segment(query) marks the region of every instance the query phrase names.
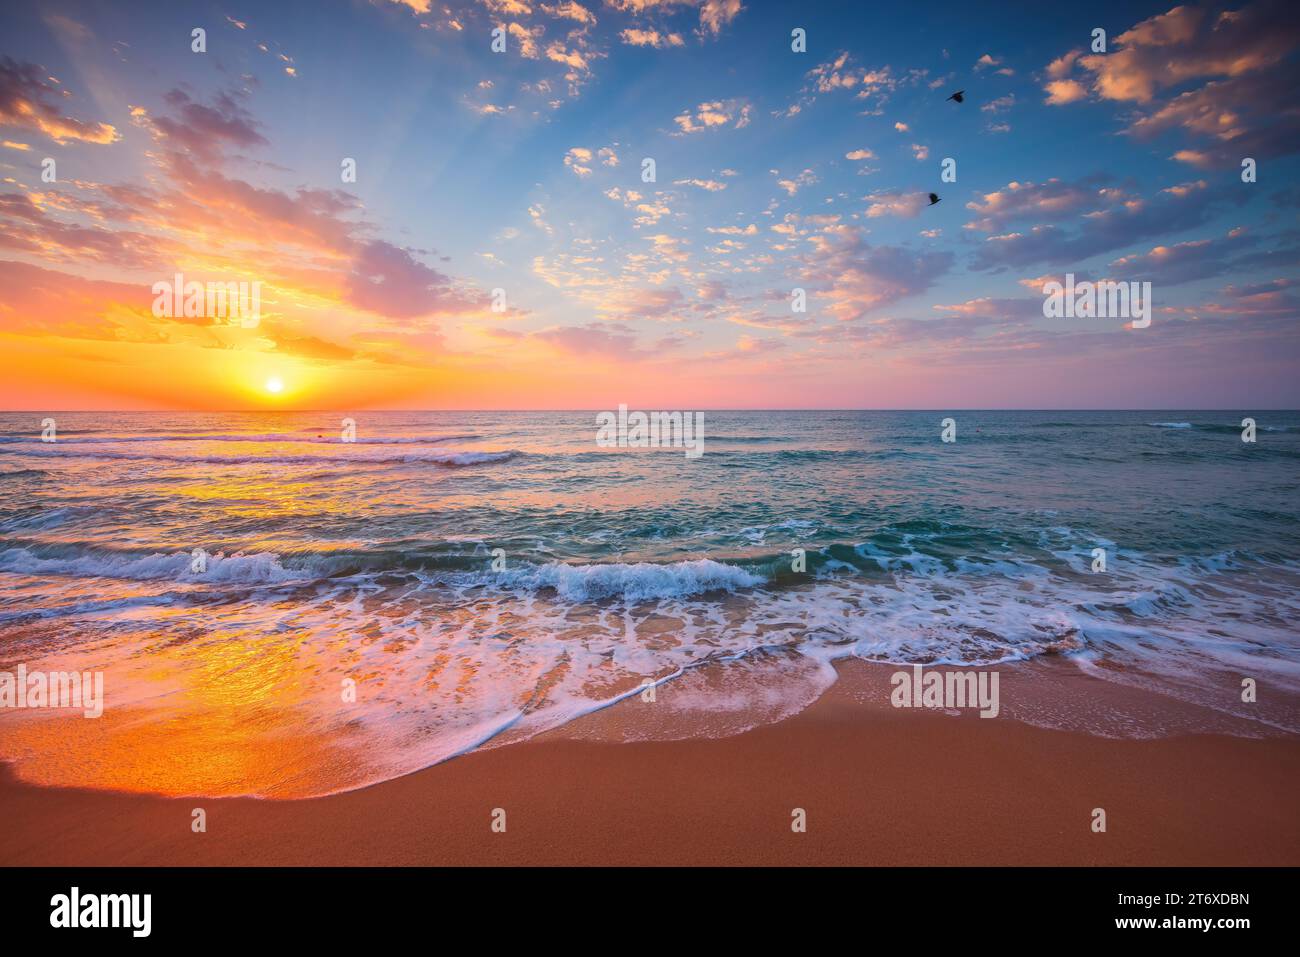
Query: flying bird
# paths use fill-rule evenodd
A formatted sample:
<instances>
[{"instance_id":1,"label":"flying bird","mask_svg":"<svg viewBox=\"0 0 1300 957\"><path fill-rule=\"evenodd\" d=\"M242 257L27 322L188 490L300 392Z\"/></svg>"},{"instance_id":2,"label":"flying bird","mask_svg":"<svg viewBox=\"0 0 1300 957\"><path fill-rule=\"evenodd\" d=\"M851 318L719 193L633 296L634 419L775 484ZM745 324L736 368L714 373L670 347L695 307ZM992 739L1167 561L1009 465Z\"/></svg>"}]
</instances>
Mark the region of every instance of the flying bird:
<instances>
[{"instance_id":1,"label":"flying bird","mask_svg":"<svg viewBox=\"0 0 1300 957\"><path fill-rule=\"evenodd\" d=\"M961 103L964 101L963 94L964 96L964 90L959 90L946 99Z\"/></svg>"},{"instance_id":2,"label":"flying bird","mask_svg":"<svg viewBox=\"0 0 1300 957\"><path fill-rule=\"evenodd\" d=\"M934 205L940 202L940 197L936 194L932 192L928 194L929 198L929 205Z\"/></svg>"}]
</instances>

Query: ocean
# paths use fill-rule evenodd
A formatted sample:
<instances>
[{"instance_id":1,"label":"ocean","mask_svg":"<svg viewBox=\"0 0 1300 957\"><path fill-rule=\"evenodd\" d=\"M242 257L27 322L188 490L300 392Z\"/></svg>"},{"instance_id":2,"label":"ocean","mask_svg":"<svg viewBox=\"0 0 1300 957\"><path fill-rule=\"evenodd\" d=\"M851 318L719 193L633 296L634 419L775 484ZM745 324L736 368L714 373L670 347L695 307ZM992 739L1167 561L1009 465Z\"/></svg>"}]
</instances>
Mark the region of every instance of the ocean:
<instances>
[{"instance_id":1,"label":"ocean","mask_svg":"<svg viewBox=\"0 0 1300 957\"><path fill-rule=\"evenodd\" d=\"M0 756L33 782L176 794L316 795L372 784L474 749L519 741L654 686L658 703L691 716L692 733L727 734L798 712L835 681L834 661L847 658L945 668L1055 659L1094 677L1149 689L1232 718L1234 733L1296 733L1300 670L1300 412L704 411L702 451L598 446L596 412L431 412L55 413L55 442L41 442L43 413L0 414L0 670L102 671L105 714L94 721L54 709L0 710ZM1118 736L1171 733L1169 728L1125 721L1077 729ZM1241 441L1244 416L1259 423L1255 443ZM1258 701L1242 702L1242 678L1257 682ZM941 441L941 420L955 420L956 441Z\"/></svg>"}]
</instances>

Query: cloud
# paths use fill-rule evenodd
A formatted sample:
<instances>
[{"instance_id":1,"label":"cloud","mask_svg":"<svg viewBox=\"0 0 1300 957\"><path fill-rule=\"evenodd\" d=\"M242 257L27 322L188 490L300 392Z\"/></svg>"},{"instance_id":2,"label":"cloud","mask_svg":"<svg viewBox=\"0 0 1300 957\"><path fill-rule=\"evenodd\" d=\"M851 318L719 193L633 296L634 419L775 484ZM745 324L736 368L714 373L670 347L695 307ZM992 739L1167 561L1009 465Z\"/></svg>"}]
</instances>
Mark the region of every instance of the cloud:
<instances>
[{"instance_id":1,"label":"cloud","mask_svg":"<svg viewBox=\"0 0 1300 957\"><path fill-rule=\"evenodd\" d=\"M137 121L152 127L156 137L170 148L179 148L208 160L214 159L226 145L242 148L270 145L258 131L258 125L240 103L238 93L219 93L211 105L195 102L187 93L174 89L163 97L175 112L176 116L162 116L150 119L142 110L135 114Z\"/></svg>"},{"instance_id":2,"label":"cloud","mask_svg":"<svg viewBox=\"0 0 1300 957\"><path fill-rule=\"evenodd\" d=\"M887 190L871 193L865 198L868 203L866 214L870 219L885 216L895 216L910 218L917 216L928 204L928 198L924 193Z\"/></svg>"},{"instance_id":3,"label":"cloud","mask_svg":"<svg viewBox=\"0 0 1300 957\"><path fill-rule=\"evenodd\" d=\"M981 111L996 114L1010 109L1015 104L1016 100L1014 94L1009 94L990 101L980 107Z\"/></svg>"},{"instance_id":4,"label":"cloud","mask_svg":"<svg viewBox=\"0 0 1300 957\"><path fill-rule=\"evenodd\" d=\"M905 351L917 346L924 347L926 354L933 356L937 345L944 354L958 349L965 356L974 351L974 344L985 331L1001 325L999 317L981 314L960 314L924 319L893 317L872 319L830 330L823 330L818 339L823 342L832 343L846 340L856 348L876 351Z\"/></svg>"},{"instance_id":5,"label":"cloud","mask_svg":"<svg viewBox=\"0 0 1300 957\"><path fill-rule=\"evenodd\" d=\"M147 288L141 285L87 279L67 273L22 263L0 260L0 288L5 292L0 298L0 322L6 332L24 335L58 335L72 338L116 340L125 314L133 313L132 319L142 321L149 315L151 302Z\"/></svg>"},{"instance_id":6,"label":"cloud","mask_svg":"<svg viewBox=\"0 0 1300 957\"><path fill-rule=\"evenodd\" d=\"M812 237L814 252L804 260L805 277L809 285L821 287L815 295L828 303L826 311L838 321L858 320L871 310L924 291L952 267L953 255L947 252L915 252L901 247L868 245L856 227L839 227Z\"/></svg>"},{"instance_id":7,"label":"cloud","mask_svg":"<svg viewBox=\"0 0 1300 957\"><path fill-rule=\"evenodd\" d=\"M960 317L985 319L1005 323L1015 321L1042 319L1042 299L1025 297L1006 298L994 297L980 297L955 304L937 304L932 307L937 311ZM1041 292L1041 286L1033 291Z\"/></svg>"},{"instance_id":8,"label":"cloud","mask_svg":"<svg viewBox=\"0 0 1300 957\"><path fill-rule=\"evenodd\" d=\"M674 181L674 185L690 185L704 190L713 192L725 190L728 184L717 181L706 179L683 179Z\"/></svg>"},{"instance_id":9,"label":"cloud","mask_svg":"<svg viewBox=\"0 0 1300 957\"><path fill-rule=\"evenodd\" d=\"M531 6L523 0L481 0L479 1L493 13L501 15L518 16L526 16L532 12Z\"/></svg>"},{"instance_id":10,"label":"cloud","mask_svg":"<svg viewBox=\"0 0 1300 957\"><path fill-rule=\"evenodd\" d=\"M1148 104L1159 89L1180 85L1190 80L1216 76L1239 76L1276 64L1294 50L1300 37L1300 24L1288 14L1288 0L1263 0L1233 12L1214 12L1210 7L1180 6L1142 22L1115 38L1111 52L1079 57L1079 64L1094 75L1093 89L1101 98Z\"/></svg>"},{"instance_id":11,"label":"cloud","mask_svg":"<svg viewBox=\"0 0 1300 957\"><path fill-rule=\"evenodd\" d=\"M547 46L546 55L549 60L565 65L577 73L585 73L590 71L589 63L583 52L577 48L570 50L565 48L565 44L560 41L555 41Z\"/></svg>"},{"instance_id":12,"label":"cloud","mask_svg":"<svg viewBox=\"0 0 1300 957\"><path fill-rule=\"evenodd\" d=\"M741 12L742 8L740 0L704 0L701 6L700 21L703 30L715 36Z\"/></svg>"},{"instance_id":13,"label":"cloud","mask_svg":"<svg viewBox=\"0 0 1300 957\"><path fill-rule=\"evenodd\" d=\"M1075 63L1082 54L1082 50L1076 49L1068 52L1050 63L1046 69L1047 75L1052 79L1062 79L1068 76L1073 69Z\"/></svg>"},{"instance_id":14,"label":"cloud","mask_svg":"<svg viewBox=\"0 0 1300 957\"><path fill-rule=\"evenodd\" d=\"M292 192L258 187L222 172L223 148L265 144L258 126L233 94L219 94L210 105L175 90L163 99L176 112L156 117L134 110L136 121L155 135L156 149L149 154L156 170L140 184L125 186L71 180L54 195L11 193L0 197L0 244L50 260L91 265L109 265L168 277L175 270L214 273L223 279L255 279L294 299L353 306L387 317L405 319L437 313L466 313L479 307L446 276L419 261L420 252L374 238L374 226L356 218L362 206L356 197L340 189L300 188Z\"/></svg>"},{"instance_id":15,"label":"cloud","mask_svg":"<svg viewBox=\"0 0 1300 957\"><path fill-rule=\"evenodd\" d=\"M51 100L60 93L57 81L44 76L43 71L33 63L21 63L5 55L0 58L0 125L39 132L61 145L71 141L103 145L113 143L121 138L114 126L105 123L82 121L66 115Z\"/></svg>"},{"instance_id":16,"label":"cloud","mask_svg":"<svg viewBox=\"0 0 1300 957\"><path fill-rule=\"evenodd\" d=\"M546 343L561 353L590 358L601 358L619 361L635 361L651 357L653 353L647 351L638 346L635 334L625 327L600 323L591 323L583 326L551 327L532 333L531 337Z\"/></svg>"},{"instance_id":17,"label":"cloud","mask_svg":"<svg viewBox=\"0 0 1300 957\"><path fill-rule=\"evenodd\" d=\"M621 31L620 36L625 44L633 46L645 46L662 49L672 46L682 47L685 43L679 33L662 33L653 29L628 28Z\"/></svg>"},{"instance_id":18,"label":"cloud","mask_svg":"<svg viewBox=\"0 0 1300 957\"><path fill-rule=\"evenodd\" d=\"M1220 294L1227 302L1202 303L1185 310L1193 315L1221 315L1235 318L1246 317L1276 318L1291 321L1300 316L1300 298L1295 294L1296 280L1288 278L1281 278L1259 283L1241 285L1231 284L1221 289ZM1292 335L1290 345L1294 351L1297 342Z\"/></svg>"},{"instance_id":19,"label":"cloud","mask_svg":"<svg viewBox=\"0 0 1300 957\"><path fill-rule=\"evenodd\" d=\"M1005 188L985 195L980 199L967 203L967 207L980 217L968 223L966 228L986 232L1002 229L1007 223L1020 219L1043 216L1057 216L1079 210L1096 200L1098 195L1097 180L1069 183L1053 178L1041 184L1030 182L1011 182Z\"/></svg>"},{"instance_id":20,"label":"cloud","mask_svg":"<svg viewBox=\"0 0 1300 957\"><path fill-rule=\"evenodd\" d=\"M590 175L593 170L587 164L591 162L593 155L591 150L580 147L570 148L564 158L564 165L581 178Z\"/></svg>"},{"instance_id":21,"label":"cloud","mask_svg":"<svg viewBox=\"0 0 1300 957\"><path fill-rule=\"evenodd\" d=\"M638 15L661 12L667 14L678 8L699 8L698 35L704 38L718 36L743 10L741 0L606 0L606 4L620 12Z\"/></svg>"},{"instance_id":22,"label":"cloud","mask_svg":"<svg viewBox=\"0 0 1300 957\"><path fill-rule=\"evenodd\" d=\"M596 17L590 10L573 0L564 0L566 1L552 6L543 4L541 6L542 11L558 19L567 19L587 25L595 25Z\"/></svg>"},{"instance_id":23,"label":"cloud","mask_svg":"<svg viewBox=\"0 0 1300 957\"><path fill-rule=\"evenodd\" d=\"M11 335L56 336L60 338L154 346L173 344L215 349L240 348L315 359L347 359L357 355L357 351L315 335L299 335L281 325L277 317L264 312L256 330L245 330L205 318L156 318L151 311L153 295L148 285L85 279L74 275L14 262L0 261L0 288L7 290L0 302L0 321ZM85 358L102 361L100 354L87 354Z\"/></svg>"},{"instance_id":24,"label":"cloud","mask_svg":"<svg viewBox=\"0 0 1300 957\"><path fill-rule=\"evenodd\" d=\"M656 234L645 237L647 241L651 242L655 252L663 258L678 262L684 262L689 259L689 255L683 247L686 243L682 239L665 234Z\"/></svg>"},{"instance_id":25,"label":"cloud","mask_svg":"<svg viewBox=\"0 0 1300 957\"><path fill-rule=\"evenodd\" d=\"M679 135L701 132L705 130L721 128L731 124L735 130L747 126L750 120L751 106L744 100L733 99L722 101L712 101L699 104L694 113L688 109L673 119L679 129Z\"/></svg>"},{"instance_id":26,"label":"cloud","mask_svg":"<svg viewBox=\"0 0 1300 957\"><path fill-rule=\"evenodd\" d=\"M442 312L468 312L475 306L454 290L448 277L416 260L411 251L380 240L375 240L362 245L352 261L346 289L348 301L354 305L389 317L408 318Z\"/></svg>"},{"instance_id":27,"label":"cloud","mask_svg":"<svg viewBox=\"0 0 1300 957\"><path fill-rule=\"evenodd\" d=\"M146 232L64 222L51 215L44 194L0 193L0 248L36 255L57 262L79 262L118 266L133 269L159 268L167 263L166 242ZM62 208L75 213L92 208L77 198L68 197L60 200Z\"/></svg>"},{"instance_id":28,"label":"cloud","mask_svg":"<svg viewBox=\"0 0 1300 957\"><path fill-rule=\"evenodd\" d=\"M1111 262L1108 268L1108 277L1123 280L1149 281L1162 286L1168 286L1200 280L1224 274L1241 275L1249 271L1272 270L1294 272L1300 265L1300 246L1293 242L1264 249L1260 239L1244 230L1234 229L1224 236L1165 245L1157 245L1147 252L1125 256Z\"/></svg>"},{"instance_id":29,"label":"cloud","mask_svg":"<svg viewBox=\"0 0 1300 957\"><path fill-rule=\"evenodd\" d=\"M973 264L978 270L1038 263L1073 263L1153 237L1201 226L1225 204L1244 201L1242 195L1210 191L1203 180L1169 186L1148 197L1140 197L1112 187L1094 188L1090 197L1083 191L1084 184L1068 184L1052 180L1040 187L1027 183L1022 190L1010 189L986 196L984 202L967 205L984 215L967 226L985 231L1014 220L1034 216L1053 210L1078 224L1068 229L1052 224L1037 224L1025 231L1016 231L988 237L977 250Z\"/></svg>"},{"instance_id":30,"label":"cloud","mask_svg":"<svg viewBox=\"0 0 1300 957\"><path fill-rule=\"evenodd\" d=\"M1273 73L1238 77L1209 83L1199 89L1181 94L1155 111L1134 121L1128 129L1131 134L1140 140L1151 140L1168 131L1177 131L1193 142L1194 146L1174 152L1173 158L1200 168L1228 168L1238 166L1244 157L1264 159L1300 152L1300 110L1295 101L1295 90L1300 88L1300 65L1290 63Z\"/></svg>"},{"instance_id":31,"label":"cloud","mask_svg":"<svg viewBox=\"0 0 1300 957\"><path fill-rule=\"evenodd\" d=\"M792 117L814 103L818 96L838 91L852 92L855 99L872 101L875 110L900 84L887 66L882 68L867 68L854 65L848 52L841 52L833 59L817 65L806 74L807 82L800 92L800 96L790 106L775 115Z\"/></svg>"},{"instance_id":32,"label":"cloud","mask_svg":"<svg viewBox=\"0 0 1300 957\"><path fill-rule=\"evenodd\" d=\"M1113 39L1109 53L1093 55L1074 49L1048 64L1044 88L1050 105L1066 105L1089 97L1137 106L1129 120L1128 133L1147 140L1175 130L1194 144L1175 153L1175 158L1204 168L1231 166L1245 156L1278 156L1300 151L1300 113L1293 98L1300 76L1294 54L1300 46L1300 20L1291 15L1289 0L1259 0L1232 12L1212 6L1178 6L1141 22ZM1177 95L1162 101L1161 97L1178 90Z\"/></svg>"},{"instance_id":33,"label":"cloud","mask_svg":"<svg viewBox=\"0 0 1300 957\"><path fill-rule=\"evenodd\" d=\"M835 60L820 64L808 73L809 78L813 80L817 93L825 93L837 90L853 90L860 94L865 91L880 89L887 91L892 90L896 84L887 67L879 70L851 65L853 59L846 53L841 53Z\"/></svg>"},{"instance_id":34,"label":"cloud","mask_svg":"<svg viewBox=\"0 0 1300 957\"><path fill-rule=\"evenodd\" d=\"M1160 336L1138 334L1129 329L1077 324L1063 328L1044 328L1041 321L1041 297L1018 299L977 299L937 309L947 314L938 319L880 318L819 329L814 338L847 353L897 351L901 362L915 361L919 368L941 368L943 376L981 370L1008 382L1035 382L1027 395L1038 394L1052 382L1073 381L1090 369L1107 368L1112 382L1134 384L1127 403L1154 406L1173 381L1185 396L1211 397L1215 405L1229 406L1228 393L1257 395L1261 387L1280 395L1288 394L1284 384L1299 357L1293 327L1300 305L1286 280L1248 287L1227 287L1219 301L1182 308L1159 307ZM1231 385L1226 370L1248 370L1254 385L1248 394ZM1164 369L1158 389L1151 389L1152 368ZM1075 403L1087 403L1086 389L1081 389Z\"/></svg>"},{"instance_id":35,"label":"cloud","mask_svg":"<svg viewBox=\"0 0 1300 957\"><path fill-rule=\"evenodd\" d=\"M541 53L536 38L544 34L544 28L540 27L530 29L518 23L513 22L507 25L507 33L517 41L520 47L520 55L527 59L540 59Z\"/></svg>"},{"instance_id":36,"label":"cloud","mask_svg":"<svg viewBox=\"0 0 1300 957\"><path fill-rule=\"evenodd\" d=\"M539 204L534 204L528 208L527 212L531 220L536 227L547 235L553 235L554 231L552 226L545 220L545 209Z\"/></svg>"},{"instance_id":37,"label":"cloud","mask_svg":"<svg viewBox=\"0 0 1300 957\"><path fill-rule=\"evenodd\" d=\"M794 196L799 189L817 182L817 178L811 169L806 169L792 178L779 178L776 184L790 196ZM778 171L773 170L772 173L779 175Z\"/></svg>"},{"instance_id":38,"label":"cloud","mask_svg":"<svg viewBox=\"0 0 1300 957\"><path fill-rule=\"evenodd\" d=\"M356 350L313 336L304 336L280 335L275 340L275 353L299 356L306 358L334 360L350 359L357 355Z\"/></svg>"},{"instance_id":39,"label":"cloud","mask_svg":"<svg viewBox=\"0 0 1300 957\"><path fill-rule=\"evenodd\" d=\"M712 302L720 302L729 298L729 293L725 284L716 280L709 280L701 283L695 290L698 297L704 300Z\"/></svg>"},{"instance_id":40,"label":"cloud","mask_svg":"<svg viewBox=\"0 0 1300 957\"><path fill-rule=\"evenodd\" d=\"M664 202L656 201L636 204L634 208L639 215L633 219L635 227L650 226L655 225L660 219L671 213L671 209Z\"/></svg>"},{"instance_id":41,"label":"cloud","mask_svg":"<svg viewBox=\"0 0 1300 957\"><path fill-rule=\"evenodd\" d=\"M691 304L678 287L658 288L641 288L619 285L602 295L596 309L604 319L637 319L674 322L680 321L688 317Z\"/></svg>"},{"instance_id":42,"label":"cloud","mask_svg":"<svg viewBox=\"0 0 1300 957\"><path fill-rule=\"evenodd\" d=\"M1049 94L1045 102L1050 105L1065 105L1087 98L1087 88L1083 83L1072 79L1061 79L1051 81L1045 85L1045 91Z\"/></svg>"}]
</instances>

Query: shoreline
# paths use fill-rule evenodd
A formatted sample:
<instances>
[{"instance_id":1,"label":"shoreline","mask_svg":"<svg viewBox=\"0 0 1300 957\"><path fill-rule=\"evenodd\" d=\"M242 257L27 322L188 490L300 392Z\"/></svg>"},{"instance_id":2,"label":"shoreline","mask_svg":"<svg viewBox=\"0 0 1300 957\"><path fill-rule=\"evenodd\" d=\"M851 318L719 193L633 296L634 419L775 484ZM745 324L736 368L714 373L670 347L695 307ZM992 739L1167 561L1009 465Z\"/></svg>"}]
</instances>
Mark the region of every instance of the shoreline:
<instances>
[{"instance_id":1,"label":"shoreline","mask_svg":"<svg viewBox=\"0 0 1300 957\"><path fill-rule=\"evenodd\" d=\"M881 693L893 668L852 661L838 665L839 679L810 706L787 718L730 736L637 741L619 740L636 717L633 698L526 741L482 749L379 784L323 797L299 799L180 798L28 785L0 764L0 816L7 824L0 860L4 866L379 865L1300 865L1300 829L1293 798L1300 783L1300 739L1290 734L1247 739L1213 732L1121 740L1039 727L1018 720L890 707ZM1034 688L1036 695L1104 695L1100 710L1194 712L1200 709L1051 664L1031 669L1001 669L1005 687ZM1107 812L1107 833L1092 832L1092 812L1099 806ZM207 815L207 833L191 831L192 811L201 806ZM806 811L806 833L790 829L795 807ZM506 810L506 833L491 830L496 807Z\"/></svg>"}]
</instances>

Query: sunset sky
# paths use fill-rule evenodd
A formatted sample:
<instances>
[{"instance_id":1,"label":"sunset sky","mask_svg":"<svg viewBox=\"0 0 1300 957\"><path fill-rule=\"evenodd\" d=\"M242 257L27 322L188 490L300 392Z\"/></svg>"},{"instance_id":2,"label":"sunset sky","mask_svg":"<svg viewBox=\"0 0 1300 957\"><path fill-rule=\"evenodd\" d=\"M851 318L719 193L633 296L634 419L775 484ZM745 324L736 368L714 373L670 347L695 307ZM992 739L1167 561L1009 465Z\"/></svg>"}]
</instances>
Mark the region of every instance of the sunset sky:
<instances>
[{"instance_id":1,"label":"sunset sky","mask_svg":"<svg viewBox=\"0 0 1300 957\"><path fill-rule=\"evenodd\" d=\"M0 409L638 408L1294 408L1300 405L1300 104L1300 18L1293 1L1175 7L1166 4L980 5L775 4L746 0L355 0L299 3L5 3L0 26ZM1065 275L1152 282L1155 310L1150 328L1127 328L1124 319L1043 319L1042 282ZM153 285L182 272L187 279L262 282L262 318L255 328L152 315ZM1090 52L1094 27L1107 30L1108 53ZM1258 182L1242 183L1242 158L1256 159ZM493 27L507 30L506 53L491 51ZM792 29L806 30L807 53L791 51ZM206 29L206 53L191 51L193 28ZM940 180L943 159L956 159L956 183ZM794 288L807 290L807 312L791 311ZM341 180L343 158L356 160L356 183ZM656 161L656 182L641 181L645 157ZM44 159L55 160L56 182L42 181ZM499 287L509 308L490 308Z\"/></svg>"}]
</instances>

